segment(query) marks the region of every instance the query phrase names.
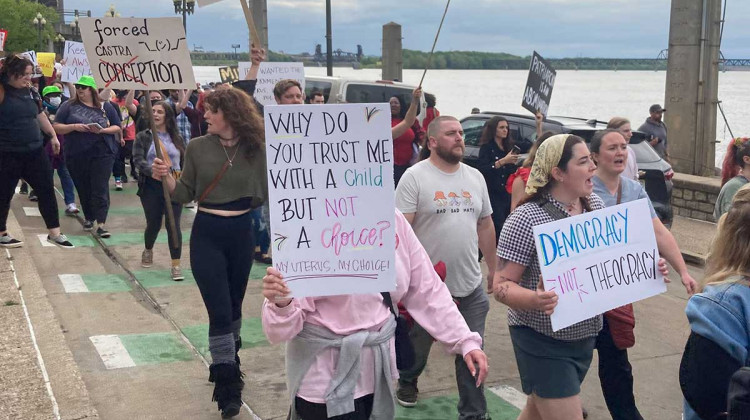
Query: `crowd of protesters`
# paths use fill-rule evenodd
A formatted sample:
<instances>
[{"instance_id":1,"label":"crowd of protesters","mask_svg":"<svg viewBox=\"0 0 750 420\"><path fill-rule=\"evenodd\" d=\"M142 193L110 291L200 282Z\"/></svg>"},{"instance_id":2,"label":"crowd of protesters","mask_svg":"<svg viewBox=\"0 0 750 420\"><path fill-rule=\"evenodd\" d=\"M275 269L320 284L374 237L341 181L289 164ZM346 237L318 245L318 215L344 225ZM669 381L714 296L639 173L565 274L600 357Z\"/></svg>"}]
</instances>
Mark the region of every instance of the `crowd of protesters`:
<instances>
[{"instance_id":1,"label":"crowd of protesters","mask_svg":"<svg viewBox=\"0 0 750 420\"><path fill-rule=\"evenodd\" d=\"M747 312L750 251L747 174L750 163L750 142L746 137L732 140L722 170L722 188L715 210L720 236L708 260L707 277L700 283L690 276L674 237L658 218L639 181L634 151L627 145L633 134L628 119L615 117L587 143L578 136L542 131L544 116L536 114L536 139L522 148L504 117L491 117L483 127L477 169L462 163L465 148L463 130L457 118L439 114L433 95L425 94L428 107L422 122L416 119L422 91L417 88L410 97L390 97L396 205L396 290L380 294L292 298L282 273L270 266L263 280L262 328L272 343L286 342L286 361L291 419L392 419L397 403L409 408L418 404L418 379L426 366L434 338L455 355L459 420L489 419L483 386L489 367L483 348L490 295L507 306L510 339L527 401L519 419L583 419L586 414L579 394L596 349L601 389L612 419L642 419L633 392L634 379L627 350L635 344L633 307L629 304L554 332L550 317L559 302L555 291L544 291L533 233L534 226L646 198L659 252L658 268L668 283L668 261L691 297L687 311L691 330L680 372L686 419L707 419L729 410L726 389L731 375L745 364L750 352L749 318L729 315ZM114 190L122 190L125 183L136 181L146 223L141 266L153 266L154 246L170 206L175 227L167 229L172 280L182 280L180 218L183 205L198 204L190 241L190 265L209 317L210 381L215 384L213 396L224 419L238 414L242 405L243 375L240 368L242 305L253 260L271 265L263 107L252 99L265 50L252 49L252 66L244 81L197 90L141 91L100 89L92 77L84 76L72 84L32 77L36 69L28 59L11 54L0 67L0 247L13 248L24 244L9 233L5 224L18 181L27 183L48 229L47 241L62 248L74 247L61 231L52 173L56 169L64 192L65 214L77 217L76 192L82 209L82 227L105 239L112 235L106 226L110 203L110 179L114 176ZM277 104L323 104L327 98L317 90L306 95L298 81L282 80L273 91ZM409 364L397 365L392 347L398 330L397 304L409 311L414 323L400 338L411 341L415 356ZM661 156L668 157L663 107L654 104L641 130L651 134L649 142ZM441 191L462 190L464 212L439 212ZM697 378L707 378L713 392L699 390ZM445 264L443 280L435 270L436 263ZM480 262L483 256L488 275L483 278Z\"/></svg>"}]
</instances>

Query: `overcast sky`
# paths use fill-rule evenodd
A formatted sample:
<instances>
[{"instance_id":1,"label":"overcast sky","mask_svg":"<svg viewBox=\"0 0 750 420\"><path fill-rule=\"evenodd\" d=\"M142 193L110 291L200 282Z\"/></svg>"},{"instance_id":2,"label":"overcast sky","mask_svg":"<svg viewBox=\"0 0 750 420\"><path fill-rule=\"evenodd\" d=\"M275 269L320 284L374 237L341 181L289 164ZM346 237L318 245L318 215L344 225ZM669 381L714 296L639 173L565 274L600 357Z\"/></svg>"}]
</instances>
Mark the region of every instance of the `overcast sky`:
<instances>
[{"instance_id":1,"label":"overcast sky","mask_svg":"<svg viewBox=\"0 0 750 420\"><path fill-rule=\"evenodd\" d=\"M467 50L508 53L525 56L536 50L545 57L602 57L655 58L661 50L668 47L670 0L455 0L451 3L436 50ZM356 44L362 44L366 55L381 55L382 25L392 21L402 25L403 48L426 51L430 49L445 6L444 0L333 0L333 48L356 53ZM293 53L313 52L316 44L321 43L325 52L325 0L268 0L269 49ZM199 46L208 51L231 51L231 44L241 44L243 51L247 49L248 33L239 1L226 0L196 10L195 14L188 17L188 40L190 47ZM750 28L746 23L750 15L750 0L729 1L722 50L726 58L750 58ZM122 16L152 17L175 16L171 0L129 0L114 4ZM105 0L65 0L66 9L92 9L92 16L102 16L110 2Z\"/></svg>"}]
</instances>

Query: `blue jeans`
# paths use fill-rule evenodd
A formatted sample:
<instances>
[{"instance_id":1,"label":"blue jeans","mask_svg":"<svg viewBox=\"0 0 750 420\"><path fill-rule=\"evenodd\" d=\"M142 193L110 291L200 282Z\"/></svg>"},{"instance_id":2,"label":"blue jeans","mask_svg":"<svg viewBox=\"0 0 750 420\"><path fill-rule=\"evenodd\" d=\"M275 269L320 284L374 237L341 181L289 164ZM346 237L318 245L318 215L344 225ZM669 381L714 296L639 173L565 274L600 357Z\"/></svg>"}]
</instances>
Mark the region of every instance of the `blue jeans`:
<instances>
[{"instance_id":1,"label":"blue jeans","mask_svg":"<svg viewBox=\"0 0 750 420\"><path fill-rule=\"evenodd\" d=\"M462 355L456 355L455 360L456 379L459 393L459 401L458 406L459 420L484 419L487 412L487 408L483 385L478 388L474 385L476 381L467 368ZM489 310L489 300L481 285L466 297L453 298L458 301L458 308L471 331L479 333L484 342L485 321ZM426 366L433 340L429 333L415 322L409 334L415 350L415 364L410 370L400 371L399 384L415 383Z\"/></svg>"},{"instance_id":2,"label":"blue jeans","mask_svg":"<svg viewBox=\"0 0 750 420\"><path fill-rule=\"evenodd\" d=\"M270 246L270 237L269 233L268 224L264 220L262 216L262 206L251 211L252 220L253 220L254 235L257 239L257 243L256 245L260 247L260 252L263 254L267 254Z\"/></svg>"},{"instance_id":3,"label":"blue jeans","mask_svg":"<svg viewBox=\"0 0 750 420\"><path fill-rule=\"evenodd\" d=\"M68 205L75 203L75 189L74 184L66 165L64 161L58 164L57 174L60 179L61 184L63 191L65 204Z\"/></svg>"}]
</instances>

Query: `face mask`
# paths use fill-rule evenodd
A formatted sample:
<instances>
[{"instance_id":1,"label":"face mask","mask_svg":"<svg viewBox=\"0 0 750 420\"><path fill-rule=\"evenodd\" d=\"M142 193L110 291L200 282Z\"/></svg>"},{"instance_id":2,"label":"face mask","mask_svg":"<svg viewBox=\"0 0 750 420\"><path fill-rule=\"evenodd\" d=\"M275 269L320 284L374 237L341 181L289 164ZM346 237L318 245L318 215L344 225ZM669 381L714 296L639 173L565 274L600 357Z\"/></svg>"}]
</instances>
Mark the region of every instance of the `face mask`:
<instances>
[{"instance_id":1,"label":"face mask","mask_svg":"<svg viewBox=\"0 0 750 420\"><path fill-rule=\"evenodd\" d=\"M61 97L51 97L48 102L53 106L55 107L59 107L61 103Z\"/></svg>"}]
</instances>

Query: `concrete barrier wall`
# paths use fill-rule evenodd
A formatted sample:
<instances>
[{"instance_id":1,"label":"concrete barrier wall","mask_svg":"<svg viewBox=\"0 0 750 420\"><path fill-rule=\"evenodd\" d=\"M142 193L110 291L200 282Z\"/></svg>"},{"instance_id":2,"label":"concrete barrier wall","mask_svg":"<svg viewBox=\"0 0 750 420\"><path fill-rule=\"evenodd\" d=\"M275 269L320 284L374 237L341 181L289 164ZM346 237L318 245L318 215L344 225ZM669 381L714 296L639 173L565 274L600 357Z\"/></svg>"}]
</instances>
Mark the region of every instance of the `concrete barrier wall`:
<instances>
[{"instance_id":1,"label":"concrete barrier wall","mask_svg":"<svg viewBox=\"0 0 750 420\"><path fill-rule=\"evenodd\" d=\"M721 183L719 178L711 177L702 177L680 173L675 173L672 180L674 184L672 198L671 200L674 214L679 216L713 222L713 216L714 206L721 188Z\"/></svg>"}]
</instances>

